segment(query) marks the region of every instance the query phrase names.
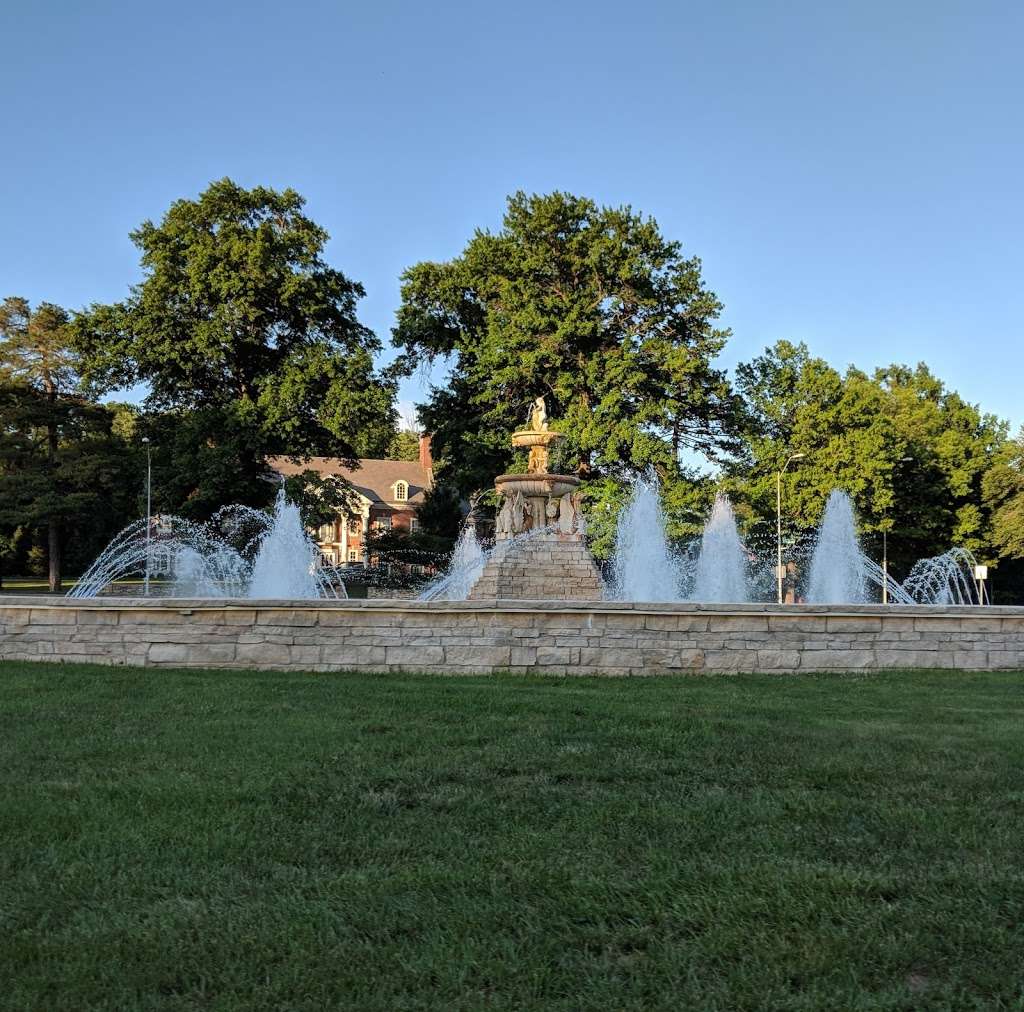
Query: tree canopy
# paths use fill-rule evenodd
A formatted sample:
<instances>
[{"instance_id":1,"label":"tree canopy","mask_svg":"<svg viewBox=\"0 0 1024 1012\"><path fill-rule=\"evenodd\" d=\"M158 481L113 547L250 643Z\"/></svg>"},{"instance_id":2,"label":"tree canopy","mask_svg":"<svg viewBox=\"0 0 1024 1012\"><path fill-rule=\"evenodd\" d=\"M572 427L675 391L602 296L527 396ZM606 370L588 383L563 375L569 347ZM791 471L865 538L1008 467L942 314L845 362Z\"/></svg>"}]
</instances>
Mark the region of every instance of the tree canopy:
<instances>
[{"instance_id":1,"label":"tree canopy","mask_svg":"<svg viewBox=\"0 0 1024 1012\"><path fill-rule=\"evenodd\" d=\"M991 512L991 541L1001 556L1016 559L1024 559L1024 430L1013 440L1007 441L997 452L991 466L982 479L984 504Z\"/></svg>"},{"instance_id":2,"label":"tree canopy","mask_svg":"<svg viewBox=\"0 0 1024 1012\"><path fill-rule=\"evenodd\" d=\"M418 432L409 429L399 428L394 433L387 449L387 458L397 460L418 461L420 452L420 436Z\"/></svg>"},{"instance_id":3,"label":"tree canopy","mask_svg":"<svg viewBox=\"0 0 1024 1012\"><path fill-rule=\"evenodd\" d=\"M158 225L146 220L133 234L145 276L123 303L93 306L73 322L85 380L93 392L105 392L143 382L148 388L145 407L158 417L160 485L175 502L167 504L201 516L230 500L261 504L271 498L265 459L278 454L301 458L319 454L347 460L381 454L394 432L394 380L373 368L379 341L356 319L356 303L364 294L361 286L324 261L327 233L303 213L304 199L292 189L244 188L225 178L214 183L195 200L176 200Z\"/></svg>"},{"instance_id":4,"label":"tree canopy","mask_svg":"<svg viewBox=\"0 0 1024 1012\"><path fill-rule=\"evenodd\" d=\"M651 465L674 466L684 446L716 454L728 441L735 404L725 375L711 364L729 335L715 325L722 303L704 286L699 258L684 256L679 243L665 239L654 221L625 208L600 207L591 200L559 192L529 196L521 192L509 198L502 229L495 234L478 229L459 258L445 263L422 262L406 270L393 341L403 352L399 365L409 373L421 363L444 359L452 368L447 385L434 388L419 412L442 465L458 461L456 480L464 493L483 487L510 463L509 435L525 424L529 402L541 394L548 398L548 411L566 437L561 467L587 475L629 472Z\"/></svg>"},{"instance_id":5,"label":"tree canopy","mask_svg":"<svg viewBox=\"0 0 1024 1012\"><path fill-rule=\"evenodd\" d=\"M117 408L92 403L77 391L77 360L69 342L69 315L59 306L44 302L33 310L26 299L9 296L0 306L0 531L8 555L13 551L19 530L45 530L50 590L62 588L64 542L72 531L73 561L80 564L82 551L97 548L113 531L109 525L124 518L137 488L132 477L132 457L115 427Z\"/></svg>"},{"instance_id":6,"label":"tree canopy","mask_svg":"<svg viewBox=\"0 0 1024 1012\"><path fill-rule=\"evenodd\" d=\"M744 404L743 449L728 467L728 485L744 500L752 514L771 516L774 512L775 476L792 454L803 454L786 477L786 519L805 530L817 524L830 489L841 488L854 498L861 528L865 533L897 532L892 554L906 567L915 559L959 544L984 554L988 547L985 519L981 507L981 482L1006 434L1004 425L947 389L922 363L915 368L893 365L868 374L852 367L842 373L810 353L805 345L781 341L756 358L737 367L737 388Z\"/></svg>"}]
</instances>

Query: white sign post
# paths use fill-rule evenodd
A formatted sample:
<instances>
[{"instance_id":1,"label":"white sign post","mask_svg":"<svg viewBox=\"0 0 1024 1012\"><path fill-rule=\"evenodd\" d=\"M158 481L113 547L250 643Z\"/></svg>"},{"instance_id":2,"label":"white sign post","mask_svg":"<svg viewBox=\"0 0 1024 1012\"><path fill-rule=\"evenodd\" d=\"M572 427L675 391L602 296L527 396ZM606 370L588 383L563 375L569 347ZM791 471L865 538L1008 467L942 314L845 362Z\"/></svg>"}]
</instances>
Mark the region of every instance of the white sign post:
<instances>
[{"instance_id":1,"label":"white sign post","mask_svg":"<svg viewBox=\"0 0 1024 1012\"><path fill-rule=\"evenodd\" d=\"M985 584L988 578L988 566L979 564L974 566L974 577L977 583L977 587L979 604L985 604Z\"/></svg>"}]
</instances>

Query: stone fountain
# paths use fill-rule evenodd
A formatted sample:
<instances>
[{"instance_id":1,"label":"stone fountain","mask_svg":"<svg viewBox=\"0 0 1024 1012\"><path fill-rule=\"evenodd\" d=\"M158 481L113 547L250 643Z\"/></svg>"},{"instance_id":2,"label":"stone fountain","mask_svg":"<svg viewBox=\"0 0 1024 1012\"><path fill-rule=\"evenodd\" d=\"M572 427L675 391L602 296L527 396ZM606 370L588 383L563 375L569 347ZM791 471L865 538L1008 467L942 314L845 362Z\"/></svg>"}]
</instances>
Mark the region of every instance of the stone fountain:
<instances>
[{"instance_id":1,"label":"stone fountain","mask_svg":"<svg viewBox=\"0 0 1024 1012\"><path fill-rule=\"evenodd\" d=\"M68 598L0 597L0 661L36 660L178 667L439 673L664 674L690 672L873 670L915 668L1019 671L1024 661L1024 608L974 607L973 558L962 548L917 563L902 586L886 575L857 545L854 510L841 493L833 497L815 546L811 570L844 579L838 591L811 574L807 596L822 603L792 606L747 600L775 594L775 577L742 542L727 500L717 500L699 544L682 553L670 541L654 475L638 480L631 501L620 513L614 586L607 593L585 544L577 478L549 471L549 452L561 439L548 428L543 399L535 401L527 429L513 434L513 445L531 450L526 472L496 478L499 501L496 548L484 554L470 524L463 533L449 573L421 600L331 600L336 592L317 567L315 550L296 510L280 497L273 516L235 506L206 526L164 517L155 545L174 577L171 597L137 598L99 596L122 576L137 574L155 552L148 522L140 519L115 538ZM888 605L855 603L883 580L888 580ZM763 562L775 564L774 544Z\"/></svg>"},{"instance_id":2,"label":"stone fountain","mask_svg":"<svg viewBox=\"0 0 1024 1012\"><path fill-rule=\"evenodd\" d=\"M551 600L600 600L605 592L601 576L585 544L585 523L581 508L578 477L548 472L549 452L565 437L549 428L544 397L537 397L531 409L529 427L512 434L512 446L530 449L526 473L499 475L494 482L499 501L495 530L496 545L468 599Z\"/></svg>"}]
</instances>

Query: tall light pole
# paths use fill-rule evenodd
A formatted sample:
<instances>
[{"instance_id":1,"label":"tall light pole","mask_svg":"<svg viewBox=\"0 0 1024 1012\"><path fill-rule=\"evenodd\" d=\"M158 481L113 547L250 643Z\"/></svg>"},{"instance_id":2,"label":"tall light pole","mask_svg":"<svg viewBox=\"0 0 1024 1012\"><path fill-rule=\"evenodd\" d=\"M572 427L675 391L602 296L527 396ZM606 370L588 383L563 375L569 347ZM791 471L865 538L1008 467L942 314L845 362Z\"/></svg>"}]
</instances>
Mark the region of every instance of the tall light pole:
<instances>
[{"instance_id":1,"label":"tall light pole","mask_svg":"<svg viewBox=\"0 0 1024 1012\"><path fill-rule=\"evenodd\" d=\"M783 569L782 558L781 487L782 477L792 462L805 457L805 453L797 453L789 456L782 469L777 472L777 565L776 569L777 575L777 603L781 605L783 601Z\"/></svg>"},{"instance_id":2,"label":"tall light pole","mask_svg":"<svg viewBox=\"0 0 1024 1012\"><path fill-rule=\"evenodd\" d=\"M146 446L147 454L146 511L146 551L144 585L144 596L149 597L150 581L150 568L151 510L151 445L148 437L142 437L142 443Z\"/></svg>"},{"instance_id":3,"label":"tall light pole","mask_svg":"<svg viewBox=\"0 0 1024 1012\"><path fill-rule=\"evenodd\" d=\"M883 526L882 532L883 534L883 552L882 569L883 573L882 594L882 601L883 605L888 604L888 575L887 552L887 526ZM888 519L882 523L887 524Z\"/></svg>"}]
</instances>

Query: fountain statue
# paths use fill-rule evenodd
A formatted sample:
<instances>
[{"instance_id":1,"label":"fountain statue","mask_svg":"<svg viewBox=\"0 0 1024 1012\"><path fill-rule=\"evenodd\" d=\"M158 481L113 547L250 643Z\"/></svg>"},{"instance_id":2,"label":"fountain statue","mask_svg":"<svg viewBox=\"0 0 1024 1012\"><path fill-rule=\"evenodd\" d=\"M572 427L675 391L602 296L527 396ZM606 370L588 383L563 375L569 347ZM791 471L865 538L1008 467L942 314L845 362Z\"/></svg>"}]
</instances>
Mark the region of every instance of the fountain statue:
<instances>
[{"instance_id":1,"label":"fountain statue","mask_svg":"<svg viewBox=\"0 0 1024 1012\"><path fill-rule=\"evenodd\" d=\"M531 405L528 428L512 433L512 446L529 449L526 473L499 474L494 483L500 501L495 524L496 546L467 597L471 598L581 600L600 600L604 589L600 574L585 544L585 526L577 476L548 472L550 449L565 438L550 428L544 397L537 397Z\"/></svg>"},{"instance_id":2,"label":"fountain statue","mask_svg":"<svg viewBox=\"0 0 1024 1012\"><path fill-rule=\"evenodd\" d=\"M502 474L495 479L496 490L502 501L496 520L495 536L498 541L513 538L532 529L550 526L556 522L561 533L570 534L577 530L581 517L578 493L579 479L573 475L555 474L548 471L550 449L565 439L561 434L550 429L544 397L538 397L531 405L528 428L513 433L511 440L514 447L528 448L529 452L526 474Z\"/></svg>"}]
</instances>

